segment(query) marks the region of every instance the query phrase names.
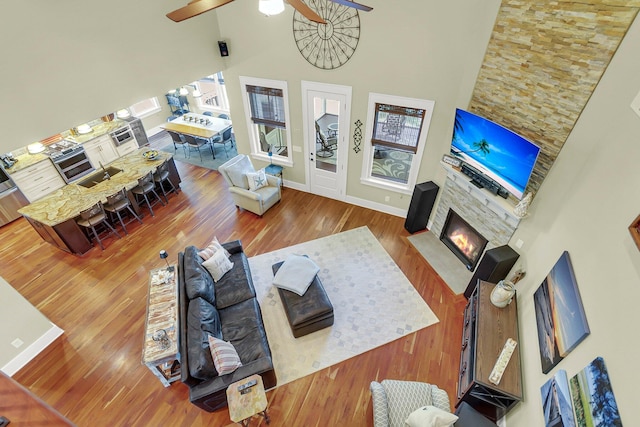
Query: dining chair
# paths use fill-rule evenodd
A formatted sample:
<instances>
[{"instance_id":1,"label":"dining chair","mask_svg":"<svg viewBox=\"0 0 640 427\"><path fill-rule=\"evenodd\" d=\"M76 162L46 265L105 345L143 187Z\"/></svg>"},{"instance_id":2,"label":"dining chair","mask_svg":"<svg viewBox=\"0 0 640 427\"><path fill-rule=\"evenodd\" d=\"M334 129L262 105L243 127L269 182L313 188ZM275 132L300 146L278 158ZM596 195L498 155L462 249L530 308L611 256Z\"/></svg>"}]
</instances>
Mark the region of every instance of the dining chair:
<instances>
[{"instance_id":1,"label":"dining chair","mask_svg":"<svg viewBox=\"0 0 640 427\"><path fill-rule=\"evenodd\" d=\"M141 219L134 210L124 187L120 191L107 197L107 202L104 206L105 211L116 215L122 227L125 234L129 235L125 225L136 219L141 225L143 223ZM129 222L125 223L122 216L121 212L130 214L132 217Z\"/></svg>"},{"instance_id":2,"label":"dining chair","mask_svg":"<svg viewBox=\"0 0 640 427\"><path fill-rule=\"evenodd\" d=\"M211 144L213 148L215 143L223 145L223 146L225 153L227 159L228 157L228 153L226 143L227 145L227 142L231 143L231 146L233 146L232 133L232 128L229 128L224 131L222 135L218 135L211 140Z\"/></svg>"},{"instance_id":3,"label":"dining chair","mask_svg":"<svg viewBox=\"0 0 640 427\"><path fill-rule=\"evenodd\" d=\"M104 225L109 233L107 235L113 233L119 238L121 237L109 222L106 215L104 208L100 201L94 205L87 209L81 212L76 220L77 224L91 231L102 250L104 250L104 246L97 230L96 227L100 225ZM89 238L91 241L91 236L89 233Z\"/></svg>"},{"instance_id":4,"label":"dining chair","mask_svg":"<svg viewBox=\"0 0 640 427\"><path fill-rule=\"evenodd\" d=\"M189 154L189 158L192 149L196 149L199 153L201 162L202 158L201 146L205 145L209 141L204 139L185 134L184 137L188 148ZM211 149L214 160L215 158L215 154L211 145Z\"/></svg>"},{"instance_id":5,"label":"dining chair","mask_svg":"<svg viewBox=\"0 0 640 427\"><path fill-rule=\"evenodd\" d=\"M185 158L186 156L186 150L185 145L186 143L182 136L176 132L168 130L167 131L172 139L174 147L174 154L177 150L178 145L182 146L183 150L184 152L185 150Z\"/></svg>"}]
</instances>

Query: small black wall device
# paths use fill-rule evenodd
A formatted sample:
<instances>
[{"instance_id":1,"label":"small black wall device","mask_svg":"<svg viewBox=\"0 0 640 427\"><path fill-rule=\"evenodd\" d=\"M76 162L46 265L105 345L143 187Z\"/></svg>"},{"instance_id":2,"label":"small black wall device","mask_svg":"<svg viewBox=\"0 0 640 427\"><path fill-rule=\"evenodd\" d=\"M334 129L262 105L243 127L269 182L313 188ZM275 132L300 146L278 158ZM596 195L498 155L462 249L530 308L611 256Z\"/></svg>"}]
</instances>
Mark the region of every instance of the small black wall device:
<instances>
[{"instance_id":1,"label":"small black wall device","mask_svg":"<svg viewBox=\"0 0 640 427\"><path fill-rule=\"evenodd\" d=\"M224 41L218 41L218 42L220 53L222 57L226 57L229 56L229 53L226 42Z\"/></svg>"}]
</instances>

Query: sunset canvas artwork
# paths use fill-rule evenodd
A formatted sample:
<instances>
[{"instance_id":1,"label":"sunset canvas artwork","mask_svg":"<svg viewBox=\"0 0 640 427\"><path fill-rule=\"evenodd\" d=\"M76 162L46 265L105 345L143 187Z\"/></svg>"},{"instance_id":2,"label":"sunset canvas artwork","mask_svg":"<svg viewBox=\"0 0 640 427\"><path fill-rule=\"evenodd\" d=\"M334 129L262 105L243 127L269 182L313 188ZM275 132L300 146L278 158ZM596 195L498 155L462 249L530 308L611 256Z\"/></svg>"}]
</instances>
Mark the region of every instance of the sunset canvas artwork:
<instances>
[{"instance_id":1,"label":"sunset canvas artwork","mask_svg":"<svg viewBox=\"0 0 640 427\"><path fill-rule=\"evenodd\" d=\"M534 299L540 354L543 373L547 373L574 349L590 332L569 254L565 251L534 294Z\"/></svg>"}]
</instances>

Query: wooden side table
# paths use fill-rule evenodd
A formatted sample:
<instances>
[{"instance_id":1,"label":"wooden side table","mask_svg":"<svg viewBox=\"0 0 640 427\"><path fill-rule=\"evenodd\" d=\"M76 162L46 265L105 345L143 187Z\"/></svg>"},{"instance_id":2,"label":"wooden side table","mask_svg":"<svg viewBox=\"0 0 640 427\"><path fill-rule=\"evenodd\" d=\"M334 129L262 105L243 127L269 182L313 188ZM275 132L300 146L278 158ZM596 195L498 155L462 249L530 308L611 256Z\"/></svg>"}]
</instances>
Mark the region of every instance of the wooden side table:
<instances>
[{"instance_id":1,"label":"wooden side table","mask_svg":"<svg viewBox=\"0 0 640 427\"><path fill-rule=\"evenodd\" d=\"M148 367L154 375L156 375L165 387L180 378L180 358L177 341L178 311L176 276L177 272L175 265L169 268L162 268L151 270L149 276L147 310L146 314L142 363Z\"/></svg>"},{"instance_id":2,"label":"wooden side table","mask_svg":"<svg viewBox=\"0 0 640 427\"><path fill-rule=\"evenodd\" d=\"M283 188L283 167L279 165L271 164L265 167L265 173L276 177L280 178L281 188Z\"/></svg>"},{"instance_id":3,"label":"wooden side table","mask_svg":"<svg viewBox=\"0 0 640 427\"><path fill-rule=\"evenodd\" d=\"M260 415L264 417L267 424L271 423L267 411L267 400L261 375L255 374L251 376L231 384L226 391L230 417L233 422L240 423L243 427L247 427L251 418L255 415ZM256 385L246 389L244 393L238 388L243 385L253 380L256 380Z\"/></svg>"}]
</instances>

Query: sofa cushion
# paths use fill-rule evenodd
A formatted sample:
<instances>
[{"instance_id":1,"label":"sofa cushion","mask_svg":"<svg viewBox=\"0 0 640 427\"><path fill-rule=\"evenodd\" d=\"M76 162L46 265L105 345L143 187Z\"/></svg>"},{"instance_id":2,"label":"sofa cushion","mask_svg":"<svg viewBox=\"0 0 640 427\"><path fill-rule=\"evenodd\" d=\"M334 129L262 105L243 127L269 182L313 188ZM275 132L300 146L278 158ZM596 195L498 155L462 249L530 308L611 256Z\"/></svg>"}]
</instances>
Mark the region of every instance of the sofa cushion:
<instances>
[{"instance_id":1,"label":"sofa cushion","mask_svg":"<svg viewBox=\"0 0 640 427\"><path fill-rule=\"evenodd\" d=\"M211 304L215 304L215 293L213 280L211 276L202 265L203 260L198 254L198 249L194 246L190 246L185 249L183 261L185 284L185 288L187 295L190 300L200 297L203 298Z\"/></svg>"},{"instance_id":2,"label":"sofa cushion","mask_svg":"<svg viewBox=\"0 0 640 427\"><path fill-rule=\"evenodd\" d=\"M225 274L233 268L233 264L226 255L224 251L220 250L214 253L212 257L204 261L202 265L206 268L213 278L214 281L216 282L220 281Z\"/></svg>"},{"instance_id":3,"label":"sofa cushion","mask_svg":"<svg viewBox=\"0 0 640 427\"><path fill-rule=\"evenodd\" d=\"M204 380L212 378L216 376L217 372L214 366L209 347L208 337L211 335L217 338L222 338L221 320L217 309L205 299L198 297L189 302L187 317L188 365L191 376L200 379Z\"/></svg>"},{"instance_id":4,"label":"sofa cushion","mask_svg":"<svg viewBox=\"0 0 640 427\"><path fill-rule=\"evenodd\" d=\"M231 252L230 260L233 264L233 268L223 276L220 280L215 283L216 307L221 309L255 297L255 293L248 260L244 252Z\"/></svg>"},{"instance_id":5,"label":"sofa cushion","mask_svg":"<svg viewBox=\"0 0 640 427\"><path fill-rule=\"evenodd\" d=\"M234 163L230 165L226 168L226 172L233 185L240 188L249 189L248 180L246 174L249 173L256 172L250 160L247 156L242 156Z\"/></svg>"},{"instance_id":6,"label":"sofa cushion","mask_svg":"<svg viewBox=\"0 0 640 427\"><path fill-rule=\"evenodd\" d=\"M218 338L209 335L208 338L211 354L215 368L219 375L225 375L233 372L242 365L241 361L236 350L232 344Z\"/></svg>"},{"instance_id":7,"label":"sofa cushion","mask_svg":"<svg viewBox=\"0 0 640 427\"><path fill-rule=\"evenodd\" d=\"M271 356L260 308L256 298L252 298L226 308L219 310L222 327L222 331L223 339L233 344L243 364L246 365L261 358Z\"/></svg>"},{"instance_id":8,"label":"sofa cushion","mask_svg":"<svg viewBox=\"0 0 640 427\"><path fill-rule=\"evenodd\" d=\"M417 409L410 414L406 420L406 424L412 427L449 427L458 420L457 416L451 413L445 411L434 406L424 406Z\"/></svg>"}]
</instances>

